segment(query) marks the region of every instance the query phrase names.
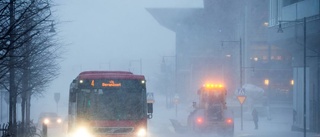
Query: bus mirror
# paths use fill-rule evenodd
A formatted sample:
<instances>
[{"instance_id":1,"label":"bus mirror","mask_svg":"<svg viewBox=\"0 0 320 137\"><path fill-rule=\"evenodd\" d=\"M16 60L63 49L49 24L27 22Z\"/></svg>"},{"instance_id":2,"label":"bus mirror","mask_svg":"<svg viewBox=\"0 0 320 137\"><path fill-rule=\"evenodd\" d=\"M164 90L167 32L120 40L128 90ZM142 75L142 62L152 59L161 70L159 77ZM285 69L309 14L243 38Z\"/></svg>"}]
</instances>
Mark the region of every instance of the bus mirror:
<instances>
[{"instance_id":1,"label":"bus mirror","mask_svg":"<svg viewBox=\"0 0 320 137\"><path fill-rule=\"evenodd\" d=\"M152 119L152 114L148 114L148 119Z\"/></svg>"},{"instance_id":2,"label":"bus mirror","mask_svg":"<svg viewBox=\"0 0 320 137\"><path fill-rule=\"evenodd\" d=\"M149 113L153 113L153 103L147 103L148 114Z\"/></svg>"},{"instance_id":3,"label":"bus mirror","mask_svg":"<svg viewBox=\"0 0 320 137\"><path fill-rule=\"evenodd\" d=\"M70 95L70 101L72 102L76 102L76 93L75 92L71 92Z\"/></svg>"}]
</instances>

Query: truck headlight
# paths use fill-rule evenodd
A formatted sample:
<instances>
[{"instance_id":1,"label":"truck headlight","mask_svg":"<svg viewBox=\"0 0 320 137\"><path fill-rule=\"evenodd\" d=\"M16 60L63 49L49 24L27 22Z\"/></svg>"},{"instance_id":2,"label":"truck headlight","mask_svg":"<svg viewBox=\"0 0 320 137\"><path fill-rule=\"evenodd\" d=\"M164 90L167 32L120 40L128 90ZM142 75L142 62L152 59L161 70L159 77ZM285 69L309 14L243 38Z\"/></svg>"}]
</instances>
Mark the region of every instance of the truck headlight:
<instances>
[{"instance_id":1,"label":"truck headlight","mask_svg":"<svg viewBox=\"0 0 320 137\"><path fill-rule=\"evenodd\" d=\"M146 135L147 133L145 128L140 128L137 133L137 136L140 137L146 137Z\"/></svg>"}]
</instances>

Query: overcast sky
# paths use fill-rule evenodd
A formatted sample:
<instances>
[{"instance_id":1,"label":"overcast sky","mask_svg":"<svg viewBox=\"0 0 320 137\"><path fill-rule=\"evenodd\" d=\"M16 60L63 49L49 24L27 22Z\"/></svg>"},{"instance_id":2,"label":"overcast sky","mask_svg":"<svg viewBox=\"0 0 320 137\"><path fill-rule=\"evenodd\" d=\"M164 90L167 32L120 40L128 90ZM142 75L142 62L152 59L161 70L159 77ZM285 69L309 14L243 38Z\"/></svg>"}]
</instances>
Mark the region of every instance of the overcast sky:
<instances>
[{"instance_id":1,"label":"overcast sky","mask_svg":"<svg viewBox=\"0 0 320 137\"><path fill-rule=\"evenodd\" d=\"M138 60L142 59L142 72L146 77L149 85L148 89L152 89L152 81L157 73L160 73L160 65L162 56L173 56L175 53L175 33L161 26L146 10L146 8L158 8L175 7L179 8L198 7L202 7L202 0L54 0L56 5L52 11L58 23L55 28L58 33L58 38L60 42L64 47L65 52L61 64L60 62L61 69L59 77L50 84L50 86L44 95L45 99L33 99L33 108L39 111L33 111L32 116L36 119L41 111L56 111L56 105L53 96L55 92L59 92L61 96L59 103L59 113L65 117L67 114L68 98L69 86L71 82L81 71L92 70L130 70L135 73L140 73L140 64ZM129 68L130 61L132 66Z\"/></svg>"}]
</instances>

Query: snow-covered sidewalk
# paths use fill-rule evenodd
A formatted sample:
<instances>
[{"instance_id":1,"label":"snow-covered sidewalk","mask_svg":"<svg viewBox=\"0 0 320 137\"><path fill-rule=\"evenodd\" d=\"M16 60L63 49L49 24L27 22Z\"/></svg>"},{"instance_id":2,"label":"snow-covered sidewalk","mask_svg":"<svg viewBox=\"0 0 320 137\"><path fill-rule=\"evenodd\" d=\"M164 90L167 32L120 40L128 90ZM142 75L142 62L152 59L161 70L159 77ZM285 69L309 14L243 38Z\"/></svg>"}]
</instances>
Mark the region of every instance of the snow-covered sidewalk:
<instances>
[{"instance_id":1,"label":"snow-covered sidewalk","mask_svg":"<svg viewBox=\"0 0 320 137\"><path fill-rule=\"evenodd\" d=\"M275 137L299 137L303 136L303 132L291 131L292 119L291 108L281 109L277 108L273 109L272 116L272 120L268 120L265 116L259 116L259 129L254 129L254 125L253 121L249 118L252 115L247 112L244 114L247 118L243 118L243 130L241 130L241 118L236 116L235 121L235 132L234 137L244 137L242 136L250 137L270 137L268 136ZM170 109L166 108L166 101L164 96L159 96L155 97L154 111L153 118L148 121L149 127L149 137L198 137L200 134L192 134L192 132L188 132L187 134L181 134L175 133L173 126L171 124L170 119L174 119L178 120L182 124L186 124L188 114L192 105L192 102L184 104L178 104L177 109L177 116L175 107L171 108ZM307 133L307 137L320 137L320 135L315 133ZM240 113L239 111L234 113Z\"/></svg>"}]
</instances>

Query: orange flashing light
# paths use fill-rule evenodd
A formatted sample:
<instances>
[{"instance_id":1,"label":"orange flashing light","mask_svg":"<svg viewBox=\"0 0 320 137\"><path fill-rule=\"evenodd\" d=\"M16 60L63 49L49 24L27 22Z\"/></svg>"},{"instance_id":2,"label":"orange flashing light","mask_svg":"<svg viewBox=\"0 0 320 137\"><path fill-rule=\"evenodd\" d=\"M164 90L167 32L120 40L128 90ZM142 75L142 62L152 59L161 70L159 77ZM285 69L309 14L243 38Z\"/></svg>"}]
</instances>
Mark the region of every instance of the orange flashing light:
<instances>
[{"instance_id":1,"label":"orange flashing light","mask_svg":"<svg viewBox=\"0 0 320 137\"><path fill-rule=\"evenodd\" d=\"M221 84L204 84L203 87L208 88L223 88L223 85Z\"/></svg>"}]
</instances>

